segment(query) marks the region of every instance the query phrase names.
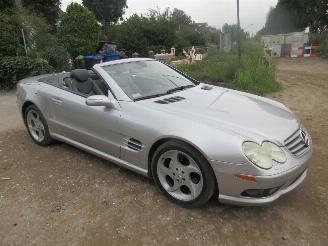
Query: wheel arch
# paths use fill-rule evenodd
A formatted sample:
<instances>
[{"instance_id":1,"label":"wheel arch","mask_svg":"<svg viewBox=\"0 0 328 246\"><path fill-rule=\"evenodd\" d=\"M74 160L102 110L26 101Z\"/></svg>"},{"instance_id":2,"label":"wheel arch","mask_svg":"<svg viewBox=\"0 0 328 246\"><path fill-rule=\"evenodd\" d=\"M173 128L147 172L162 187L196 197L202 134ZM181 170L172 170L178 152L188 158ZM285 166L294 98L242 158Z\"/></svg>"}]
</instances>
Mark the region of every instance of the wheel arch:
<instances>
[{"instance_id":1,"label":"wheel arch","mask_svg":"<svg viewBox=\"0 0 328 246\"><path fill-rule=\"evenodd\" d=\"M25 113L26 109L31 105L33 105L37 107L34 102L27 100L29 101L25 101L22 106L21 113L23 117L24 122L26 125Z\"/></svg>"},{"instance_id":2,"label":"wheel arch","mask_svg":"<svg viewBox=\"0 0 328 246\"><path fill-rule=\"evenodd\" d=\"M209 167L212 172L214 178L215 186L214 194L212 194L216 196L219 192L219 189L217 177L212 166L209 161L209 160L203 151L192 143L184 139L183 139L176 137L167 137L159 139L151 146L148 156L148 176L153 179L152 172L151 164L154 154L159 147L163 144L169 141L178 141L189 146L199 152L204 158L206 160Z\"/></svg>"}]
</instances>

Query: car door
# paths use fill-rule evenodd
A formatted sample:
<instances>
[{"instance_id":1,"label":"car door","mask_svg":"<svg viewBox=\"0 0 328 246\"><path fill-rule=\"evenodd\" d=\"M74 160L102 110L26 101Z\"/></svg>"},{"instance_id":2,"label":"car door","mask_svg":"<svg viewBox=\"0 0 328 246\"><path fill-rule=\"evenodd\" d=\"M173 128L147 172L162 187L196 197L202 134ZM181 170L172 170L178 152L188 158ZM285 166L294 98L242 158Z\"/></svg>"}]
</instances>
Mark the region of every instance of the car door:
<instances>
[{"instance_id":1,"label":"car door","mask_svg":"<svg viewBox=\"0 0 328 246\"><path fill-rule=\"evenodd\" d=\"M105 153L116 157L120 157L120 139L119 128L118 128L121 115L119 104L115 107L110 108L103 106L86 106L86 96L81 95L68 90L57 88L58 90L54 97L53 95L51 99L53 109L53 113L59 134L69 139L101 151Z\"/></svg>"}]
</instances>

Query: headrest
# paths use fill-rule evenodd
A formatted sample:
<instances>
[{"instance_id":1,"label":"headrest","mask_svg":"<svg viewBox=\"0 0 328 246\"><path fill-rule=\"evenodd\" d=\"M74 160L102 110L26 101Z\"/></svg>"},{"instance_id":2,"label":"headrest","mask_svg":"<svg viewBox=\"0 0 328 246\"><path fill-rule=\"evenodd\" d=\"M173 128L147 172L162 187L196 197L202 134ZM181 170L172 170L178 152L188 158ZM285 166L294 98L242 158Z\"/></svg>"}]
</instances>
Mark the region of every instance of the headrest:
<instances>
[{"instance_id":1,"label":"headrest","mask_svg":"<svg viewBox=\"0 0 328 246\"><path fill-rule=\"evenodd\" d=\"M75 69L70 72L70 77L77 80L79 82L84 82L88 80L90 76L89 72L85 69Z\"/></svg>"}]
</instances>

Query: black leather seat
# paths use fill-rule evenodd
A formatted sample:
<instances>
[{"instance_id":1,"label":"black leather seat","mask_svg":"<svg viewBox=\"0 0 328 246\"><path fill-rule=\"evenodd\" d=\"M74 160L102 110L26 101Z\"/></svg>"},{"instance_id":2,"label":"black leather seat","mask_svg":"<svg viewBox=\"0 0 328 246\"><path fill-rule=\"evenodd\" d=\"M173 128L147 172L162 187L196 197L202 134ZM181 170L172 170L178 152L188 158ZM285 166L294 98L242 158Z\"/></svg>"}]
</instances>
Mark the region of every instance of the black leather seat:
<instances>
[{"instance_id":1,"label":"black leather seat","mask_svg":"<svg viewBox=\"0 0 328 246\"><path fill-rule=\"evenodd\" d=\"M72 89L80 93L84 94L88 96L93 95L104 95L104 94L97 84L91 79L89 72L85 69L76 69L71 71L70 76L72 80Z\"/></svg>"},{"instance_id":2,"label":"black leather seat","mask_svg":"<svg viewBox=\"0 0 328 246\"><path fill-rule=\"evenodd\" d=\"M101 88L102 93L107 96L108 96L108 89L105 84L105 82L101 79L98 79L94 80L94 81L99 88L100 90Z\"/></svg>"}]
</instances>

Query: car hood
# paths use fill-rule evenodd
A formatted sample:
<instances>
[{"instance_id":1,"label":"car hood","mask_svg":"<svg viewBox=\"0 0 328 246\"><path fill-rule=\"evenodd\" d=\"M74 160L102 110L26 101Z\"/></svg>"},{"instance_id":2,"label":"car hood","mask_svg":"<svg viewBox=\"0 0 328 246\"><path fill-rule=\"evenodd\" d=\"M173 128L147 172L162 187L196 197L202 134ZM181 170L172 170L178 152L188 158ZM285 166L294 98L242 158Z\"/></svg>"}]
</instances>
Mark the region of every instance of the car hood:
<instances>
[{"instance_id":1,"label":"car hood","mask_svg":"<svg viewBox=\"0 0 328 246\"><path fill-rule=\"evenodd\" d=\"M281 104L275 101L253 95L228 89L201 84L197 86L180 92L149 100L139 101L144 105L157 111L161 111L163 114L167 114L198 122L222 130L228 130L241 136L246 139L260 142L265 140L269 140L275 142L280 145L283 145L283 141L287 138L299 128L299 123L294 114ZM163 99L168 99L179 96L183 100L161 104Z\"/></svg>"}]
</instances>

